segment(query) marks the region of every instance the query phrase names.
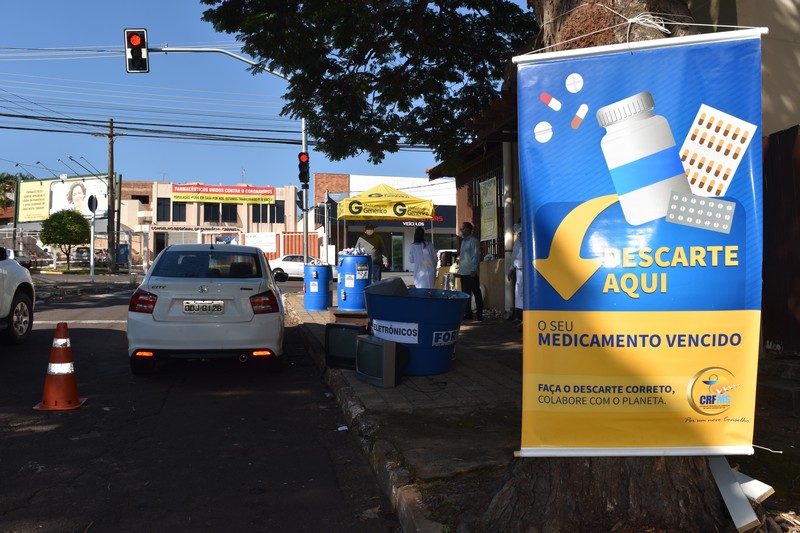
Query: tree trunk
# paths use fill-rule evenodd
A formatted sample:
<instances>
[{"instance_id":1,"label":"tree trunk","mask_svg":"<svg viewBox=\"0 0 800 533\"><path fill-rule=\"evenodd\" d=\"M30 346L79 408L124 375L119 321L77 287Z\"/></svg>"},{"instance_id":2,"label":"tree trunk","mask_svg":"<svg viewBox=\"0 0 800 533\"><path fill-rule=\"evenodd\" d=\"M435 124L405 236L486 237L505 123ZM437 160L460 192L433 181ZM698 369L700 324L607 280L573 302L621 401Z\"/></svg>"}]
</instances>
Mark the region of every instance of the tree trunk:
<instances>
[{"instance_id":1,"label":"tree trunk","mask_svg":"<svg viewBox=\"0 0 800 533\"><path fill-rule=\"evenodd\" d=\"M660 457L652 458L586 457L582 458L524 458L515 462L503 487L495 496L474 531L491 531L541 533L577 532L581 531L630 533L637 532L735 532L711 473L705 457Z\"/></svg>"},{"instance_id":2,"label":"tree trunk","mask_svg":"<svg viewBox=\"0 0 800 533\"><path fill-rule=\"evenodd\" d=\"M517 460L509 471L507 480L477 524L470 524L475 531L549 533L587 531L642 532L736 532L704 457L584 457L580 458L526 458ZM685 23L693 22L686 1L676 0L528 0L543 28L535 46L548 52L700 33L694 27L666 25L670 33L626 22L641 13L656 13L662 18Z\"/></svg>"},{"instance_id":3,"label":"tree trunk","mask_svg":"<svg viewBox=\"0 0 800 533\"><path fill-rule=\"evenodd\" d=\"M696 27L668 24L664 26L671 32L666 34L654 28L636 24L629 24L628 21L642 14L652 13L656 17L679 23L691 23L693 20L686 1L680 0L528 0L529 7L533 8L542 29L538 48L551 52L560 50L575 49L619 43L649 40L667 37L674 37L699 33Z\"/></svg>"}]
</instances>

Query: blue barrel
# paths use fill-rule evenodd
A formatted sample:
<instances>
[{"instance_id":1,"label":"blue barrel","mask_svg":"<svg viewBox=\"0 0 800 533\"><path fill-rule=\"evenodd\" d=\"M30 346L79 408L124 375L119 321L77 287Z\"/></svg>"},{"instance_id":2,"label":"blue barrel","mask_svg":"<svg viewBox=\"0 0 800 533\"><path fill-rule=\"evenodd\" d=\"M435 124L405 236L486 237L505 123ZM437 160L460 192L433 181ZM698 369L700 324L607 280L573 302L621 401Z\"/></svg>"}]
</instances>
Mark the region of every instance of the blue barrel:
<instances>
[{"instance_id":1,"label":"blue barrel","mask_svg":"<svg viewBox=\"0 0 800 533\"><path fill-rule=\"evenodd\" d=\"M330 283L332 276L332 269L330 265L304 265L304 309L308 311L325 311L332 306L332 295L330 287Z\"/></svg>"},{"instance_id":2,"label":"blue barrel","mask_svg":"<svg viewBox=\"0 0 800 533\"><path fill-rule=\"evenodd\" d=\"M372 266L371 255L357 255L339 254L338 273L337 297L338 309L344 311L366 311L366 305L364 295L364 290L371 282Z\"/></svg>"},{"instance_id":3,"label":"blue barrel","mask_svg":"<svg viewBox=\"0 0 800 533\"><path fill-rule=\"evenodd\" d=\"M373 335L402 344L408 349L409 360L403 375L422 376L440 374L449 370L461 322L470 298L466 293L455 291L418 288L408 289L408 296L401 296L366 292L368 315L371 322Z\"/></svg>"}]
</instances>

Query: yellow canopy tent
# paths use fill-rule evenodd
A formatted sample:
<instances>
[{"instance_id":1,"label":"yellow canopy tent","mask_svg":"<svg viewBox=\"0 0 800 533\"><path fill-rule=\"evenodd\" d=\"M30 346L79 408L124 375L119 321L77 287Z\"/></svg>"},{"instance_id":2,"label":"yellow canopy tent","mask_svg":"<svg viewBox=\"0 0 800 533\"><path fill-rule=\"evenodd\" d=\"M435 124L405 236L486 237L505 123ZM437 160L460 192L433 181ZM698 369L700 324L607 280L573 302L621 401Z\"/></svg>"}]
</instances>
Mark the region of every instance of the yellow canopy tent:
<instances>
[{"instance_id":1,"label":"yellow canopy tent","mask_svg":"<svg viewBox=\"0 0 800 533\"><path fill-rule=\"evenodd\" d=\"M431 219L436 214L433 201L415 197L387 185L380 184L358 195L339 201L336 217L340 220L388 220Z\"/></svg>"}]
</instances>

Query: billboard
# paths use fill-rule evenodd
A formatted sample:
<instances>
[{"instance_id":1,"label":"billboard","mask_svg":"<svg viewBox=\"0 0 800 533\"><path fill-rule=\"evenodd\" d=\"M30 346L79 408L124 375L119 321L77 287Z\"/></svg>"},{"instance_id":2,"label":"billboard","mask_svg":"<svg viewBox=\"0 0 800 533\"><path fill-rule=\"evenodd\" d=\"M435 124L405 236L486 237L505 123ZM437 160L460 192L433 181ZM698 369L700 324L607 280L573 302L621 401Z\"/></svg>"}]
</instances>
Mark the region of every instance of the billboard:
<instances>
[{"instance_id":1,"label":"billboard","mask_svg":"<svg viewBox=\"0 0 800 533\"><path fill-rule=\"evenodd\" d=\"M108 181L106 176L92 176L88 177L63 178L44 180L19 181L19 208L17 212L17 219L18 223L35 222L41 222L56 212L66 209L73 209L78 211L88 218L92 218L92 213L88 206L88 200L93 194L97 200L97 207L94 215L99 218L106 218L108 213Z\"/></svg>"},{"instance_id":2,"label":"billboard","mask_svg":"<svg viewBox=\"0 0 800 533\"><path fill-rule=\"evenodd\" d=\"M525 270L523 372L522 456L676 455L752 454L761 295L762 227L761 172L761 30L748 30L517 57L519 128Z\"/></svg>"}]
</instances>

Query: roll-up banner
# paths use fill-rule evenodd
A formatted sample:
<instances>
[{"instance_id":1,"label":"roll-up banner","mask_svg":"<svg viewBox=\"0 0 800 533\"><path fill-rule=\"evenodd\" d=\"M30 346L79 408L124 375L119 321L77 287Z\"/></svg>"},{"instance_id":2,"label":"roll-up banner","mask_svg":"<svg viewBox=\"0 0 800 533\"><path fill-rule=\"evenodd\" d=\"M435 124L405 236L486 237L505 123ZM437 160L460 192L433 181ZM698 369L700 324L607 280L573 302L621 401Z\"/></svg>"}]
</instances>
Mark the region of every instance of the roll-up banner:
<instances>
[{"instance_id":1,"label":"roll-up banner","mask_svg":"<svg viewBox=\"0 0 800 533\"><path fill-rule=\"evenodd\" d=\"M761 41L763 28L517 57L519 130L525 271L521 456L719 455L752 453L760 321L762 260Z\"/></svg>"}]
</instances>

